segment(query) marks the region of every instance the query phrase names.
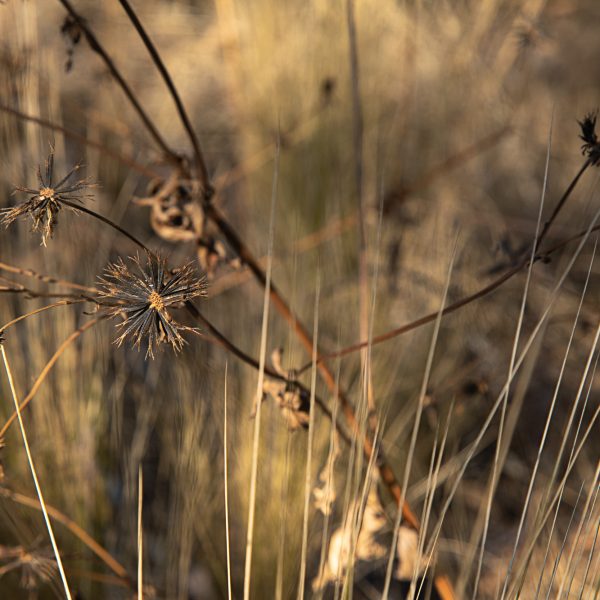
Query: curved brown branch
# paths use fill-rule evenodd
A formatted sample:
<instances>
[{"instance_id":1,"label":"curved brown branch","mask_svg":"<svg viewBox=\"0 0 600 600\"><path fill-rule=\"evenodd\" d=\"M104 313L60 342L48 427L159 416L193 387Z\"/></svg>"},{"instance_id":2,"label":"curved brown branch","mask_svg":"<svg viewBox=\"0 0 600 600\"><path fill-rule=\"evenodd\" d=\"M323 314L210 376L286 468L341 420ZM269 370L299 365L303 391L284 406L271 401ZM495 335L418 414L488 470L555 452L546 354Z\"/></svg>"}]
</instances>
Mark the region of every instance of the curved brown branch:
<instances>
[{"instance_id":1,"label":"curved brown branch","mask_svg":"<svg viewBox=\"0 0 600 600\"><path fill-rule=\"evenodd\" d=\"M119 563L115 558L88 533L74 521L57 509L50 505L46 504L46 508L49 515L56 521L62 524L86 546L120 578L129 587L133 589L134 585L124 566ZM41 510L41 506L39 500L8 489L4 487L0 487L0 496L19 504L37 510Z\"/></svg>"},{"instance_id":2,"label":"curved brown branch","mask_svg":"<svg viewBox=\"0 0 600 600\"><path fill-rule=\"evenodd\" d=\"M362 341L337 351L318 356L318 362L343 357L356 352L370 345L373 346L384 342L425 325L434 321L439 312L433 312L409 323L374 337L369 341ZM444 316L490 294L515 275L529 266L529 259L525 259L498 278L483 288L472 294L448 306L443 310L442 315ZM543 253L535 256L534 263L547 260L551 255L568 244L585 236L588 232L586 230L558 243ZM300 374L306 371L313 363L308 363L296 372ZM589 234L600 230L600 224L591 229Z\"/></svg>"},{"instance_id":3,"label":"curved brown branch","mask_svg":"<svg viewBox=\"0 0 600 600\"><path fill-rule=\"evenodd\" d=\"M125 94L151 136L164 153L169 160L176 165L181 165L181 157L169 147L142 107L133 91L129 86L112 60L89 27L86 22L77 12L68 0L58 0L69 13L76 22L85 36L92 50L100 55L105 64Z\"/></svg>"},{"instance_id":4,"label":"curved brown branch","mask_svg":"<svg viewBox=\"0 0 600 600\"><path fill-rule=\"evenodd\" d=\"M144 244L129 232L106 217L82 205L67 200L61 199L60 203L65 205L77 211L85 213L106 224L129 239L151 256L156 257L156 254L152 251Z\"/></svg>"},{"instance_id":5,"label":"curved brown branch","mask_svg":"<svg viewBox=\"0 0 600 600\"><path fill-rule=\"evenodd\" d=\"M168 88L169 92L175 103L178 113L192 145L194 152L197 170L202 184L205 198L208 199L213 196L214 191L211 185L207 169L198 138L192 126L184 106L172 79L152 41L145 30L135 12L127 0L119 0L121 4L150 54L153 61Z\"/></svg>"}]
</instances>

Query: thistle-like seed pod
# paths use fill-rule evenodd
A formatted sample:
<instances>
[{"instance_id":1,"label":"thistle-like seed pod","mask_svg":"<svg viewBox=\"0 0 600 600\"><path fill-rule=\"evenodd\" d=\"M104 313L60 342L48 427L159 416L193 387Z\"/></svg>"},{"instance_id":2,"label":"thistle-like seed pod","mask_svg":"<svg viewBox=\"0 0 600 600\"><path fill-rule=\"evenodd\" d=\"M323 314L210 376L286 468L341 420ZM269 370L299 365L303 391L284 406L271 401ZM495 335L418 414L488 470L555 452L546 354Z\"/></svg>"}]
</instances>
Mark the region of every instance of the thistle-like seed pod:
<instances>
[{"instance_id":1,"label":"thistle-like seed pod","mask_svg":"<svg viewBox=\"0 0 600 600\"><path fill-rule=\"evenodd\" d=\"M24 215L30 215L33 221L33 231L41 231L42 239L42 245L46 245L47 239L52 236L54 228L57 222L57 215L62 207L71 202L80 202L93 196L81 193L86 189L95 186L89 179L84 179L74 182L70 182L73 175L81 169L81 165L77 164L57 183L53 183L54 157L54 148L51 146L49 155L45 163L44 175L39 165L37 172L39 189L16 186L13 193L22 192L30 195L29 200L15 206L0 209L0 224L8 226ZM75 209L72 205L68 208Z\"/></svg>"},{"instance_id":2,"label":"thistle-like seed pod","mask_svg":"<svg viewBox=\"0 0 600 600\"><path fill-rule=\"evenodd\" d=\"M587 114L582 121L578 121L581 129L580 139L584 142L581 147L583 154L587 156L591 161L592 165L597 165L600 161L600 144L596 133L597 111Z\"/></svg>"},{"instance_id":3,"label":"thistle-like seed pod","mask_svg":"<svg viewBox=\"0 0 600 600\"><path fill-rule=\"evenodd\" d=\"M191 264L185 265L171 275L166 267L166 260L161 257L148 255L145 266L138 256L130 259L136 267L134 271L121 259L107 267L104 274L100 279L99 301L108 316L113 317L124 315L124 320L116 326L123 331L115 341L120 346L128 337L139 351L142 340L147 340L146 357L154 357L154 349L161 343L167 343L178 353L185 342L180 331L198 331L194 328L182 325L176 322L166 309L206 294L206 283L204 278L198 275Z\"/></svg>"}]
</instances>

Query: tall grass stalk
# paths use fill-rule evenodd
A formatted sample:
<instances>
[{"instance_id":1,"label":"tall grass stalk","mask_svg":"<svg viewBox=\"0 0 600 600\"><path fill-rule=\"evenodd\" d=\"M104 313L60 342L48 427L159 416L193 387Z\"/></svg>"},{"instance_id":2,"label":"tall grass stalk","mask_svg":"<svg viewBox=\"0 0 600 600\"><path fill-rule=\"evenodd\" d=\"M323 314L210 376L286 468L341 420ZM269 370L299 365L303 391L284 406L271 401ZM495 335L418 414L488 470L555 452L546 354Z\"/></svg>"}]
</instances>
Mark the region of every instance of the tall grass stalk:
<instances>
[{"instance_id":1,"label":"tall grass stalk","mask_svg":"<svg viewBox=\"0 0 600 600\"><path fill-rule=\"evenodd\" d=\"M0 348L7 377L20 428L30 470L42 511L56 561L67 600L71 600L72 598L68 582L54 534L50 519L34 464L23 420L21 414L21 410L16 391L12 374L4 345L0 343Z\"/></svg>"},{"instance_id":2,"label":"tall grass stalk","mask_svg":"<svg viewBox=\"0 0 600 600\"><path fill-rule=\"evenodd\" d=\"M458 239L458 234L454 242L453 251L449 263L438 318L435 323L430 343L426 364L419 394L418 403L415 415L412 433L405 466L402 487L402 495L400 504L401 508L405 501L405 496L411 471L424 403L430 376L443 313L450 284L456 254ZM402 510L399 510L394 523L392 542L387 564L385 582L382 595L382 600L387 600L391 582L393 565L396 553L396 547L402 519Z\"/></svg>"},{"instance_id":3,"label":"tall grass stalk","mask_svg":"<svg viewBox=\"0 0 600 600\"><path fill-rule=\"evenodd\" d=\"M267 254L268 258L263 308L258 377L255 398L254 431L253 438L251 474L249 496L248 521L246 544L246 553L244 575L244 600L249 600L250 596L251 571L255 513L256 505L256 493L260 431L261 414L267 343L268 323L269 319L270 293L273 253L273 246L279 166L280 148L278 144L276 152L272 187Z\"/></svg>"}]
</instances>

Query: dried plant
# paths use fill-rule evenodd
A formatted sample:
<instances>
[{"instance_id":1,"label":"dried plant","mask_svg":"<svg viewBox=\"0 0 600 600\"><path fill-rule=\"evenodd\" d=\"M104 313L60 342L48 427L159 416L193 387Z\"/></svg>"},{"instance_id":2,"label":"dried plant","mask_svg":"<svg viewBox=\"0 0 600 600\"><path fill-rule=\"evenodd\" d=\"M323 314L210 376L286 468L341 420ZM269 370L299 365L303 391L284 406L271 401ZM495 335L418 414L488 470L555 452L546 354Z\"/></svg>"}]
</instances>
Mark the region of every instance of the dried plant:
<instances>
[{"instance_id":1,"label":"dried plant","mask_svg":"<svg viewBox=\"0 0 600 600\"><path fill-rule=\"evenodd\" d=\"M164 139L150 115L141 107L147 96L131 87L110 57L110 43L104 48L91 30L97 26L89 19L79 16L69 0L59 0L68 13L61 30L67 46L66 71L71 69L75 47L84 39L105 64L163 155L149 167L58 125L12 110L12 114L47 127L95 148L151 180L146 196L133 202L150 208L151 229L164 241L191 247L208 279L223 265L234 266L228 255L246 266L260 284L268 288L273 304L307 351L317 353L316 365L355 440L349 457L354 461L354 447L380 468L383 482L399 505L400 514L411 526L401 526L393 553L397 561L394 577L403 580L424 576L419 545L419 523L405 500L406 490L400 488L389 458L380 451L367 427L363 432L360 400L354 398L354 389L346 394L348 371L340 364L340 377L334 377L330 359L349 355L369 346L373 347L438 319L438 310L385 333L378 333L379 322L374 322L373 335L367 336L368 279L370 264L369 244L360 243L361 278L360 341L335 352L322 352L280 291L286 288L276 285L230 222L220 209L230 210L218 178L211 180L199 141L162 59L128 0L119 0L166 83L193 148L193 160L179 151L173 131ZM33 220L33 230L41 232L43 246L52 235L62 207L88 213L119 231L147 253L140 258L120 259L108 266L100 280L100 290L82 299L76 287L77 302L92 301L100 305L101 316L119 319L117 345L129 342L139 350L144 343L147 357L168 344L177 354L186 342L182 334L199 330L175 321L171 311L185 306L198 324L208 329L213 341L256 370L260 364L209 324L190 301L205 294L205 281L190 264L170 271L164 258L157 256L129 232L83 205L84 189L91 185L86 179L72 183L81 165L76 165L59 183L53 184L54 152L52 148L44 169L38 168L39 189L17 187L15 191L30 194L26 202L0 211L0 222L6 226L28 213ZM374 484L365 498L348 497L349 513L326 544L327 534L323 536L323 562L328 547L327 574L315 580L315 588L348 577L350 582L358 582L359 561L370 570L390 553L388 518ZM510 257L510 261L488 272L498 277L445 307L442 316L475 302L569 243L591 233L578 234L542 252L537 251L586 168L600 163L600 144L596 132L597 113L589 113L579 124L585 161L534 242L532 254L526 251L532 245L525 240ZM298 369L283 369L280 350L272 354L272 369L266 366L263 393L275 401L290 429L308 430L310 395L300 378L314 363L315 359ZM370 111L365 110L365 150L363 162L362 108L358 82L359 46L354 24L349 22L352 52L352 75L355 145L355 178L361 212L359 230L361 239L370 229L371 209L359 199L368 192L371 164L367 164L367 143L370 139ZM313 485L314 507L325 515L333 514L338 492L332 474L334 463L341 451L335 433L330 454ZM406 198L480 153L481 147L475 152L470 149L428 169L426 163L427 153L418 154L423 172L405 187L395 197ZM532 25L517 33L522 50L537 50L542 33L535 18ZM328 75L321 83L321 104L333 105L338 95L336 79ZM442 575L434 581L440 598L453 598L451 587ZM10 281L10 286L0 291L42 296ZM373 370L374 389L380 394L377 372ZM349 437L341 426L338 437L348 443ZM325 413L339 427L336 417L325 407ZM436 550L427 549L428 558L436 557ZM500 131L502 136L512 128L505 124ZM418 124L413 120L407 119L407 129ZM367 85L362 93L367 107ZM33 560L24 552L23 563ZM176 368L183 372L185 365L179 362ZM244 584L250 586L249 572ZM172 170L165 174L164 163ZM422 533L428 530L425 518ZM444 400L435 396L436 405ZM373 404L369 413L377 414ZM282 540L287 524L282 525Z\"/></svg>"},{"instance_id":2,"label":"dried plant","mask_svg":"<svg viewBox=\"0 0 600 600\"><path fill-rule=\"evenodd\" d=\"M150 223L155 233L165 240L175 243L189 241L198 240L203 233L205 217L201 206L196 202L192 192L183 182L179 173L175 170L166 181L155 179L148 184L148 196L134 199L136 204L151 207Z\"/></svg>"},{"instance_id":3,"label":"dried plant","mask_svg":"<svg viewBox=\"0 0 600 600\"><path fill-rule=\"evenodd\" d=\"M71 183L72 177L83 167L80 163L76 165L61 179L54 184L54 148L51 146L49 155L45 162L44 174L40 165L37 170L39 189L15 186L15 192L21 192L31 195L27 201L12 207L0 209L0 224L8 226L24 215L30 215L33 221L33 231L41 231L42 245L46 246L47 239L52 236L57 222L57 216L63 205L73 209L77 208L70 203L82 203L84 199L92 199L91 195L83 192L95 185L88 179L81 179Z\"/></svg>"},{"instance_id":4,"label":"dried plant","mask_svg":"<svg viewBox=\"0 0 600 600\"><path fill-rule=\"evenodd\" d=\"M283 352L281 348L276 348L271 355L271 361L274 371L284 379L280 380L265 379L263 386L263 395L270 397L274 400L281 411L282 416L286 422L290 430L294 431L300 428L308 428L310 408L310 395L308 391L298 386L295 382L295 374L292 372L286 372L282 367L281 361Z\"/></svg>"},{"instance_id":5,"label":"dried plant","mask_svg":"<svg viewBox=\"0 0 600 600\"><path fill-rule=\"evenodd\" d=\"M35 590L39 588L41 584L46 583L53 579L57 574L57 568L56 561L53 557L50 549L33 549L28 551L22 546L9 547L0 545L0 578L11 571L21 569L21 586L27 590Z\"/></svg>"},{"instance_id":6,"label":"dried plant","mask_svg":"<svg viewBox=\"0 0 600 600\"><path fill-rule=\"evenodd\" d=\"M595 165L600 161L600 144L596 133L597 111L593 111L585 115L582 121L578 121L581 129L580 139L584 142L581 147L583 154L587 156L592 164Z\"/></svg>"},{"instance_id":7,"label":"dried plant","mask_svg":"<svg viewBox=\"0 0 600 600\"><path fill-rule=\"evenodd\" d=\"M143 340L147 341L146 357L154 357L154 349L162 343L168 344L177 352L181 350L185 341L179 332L186 331L196 331L196 329L177 323L168 311L167 307L176 307L194 298L204 296L206 292L205 278L199 276L191 264L187 264L170 274L167 269L166 260L159 256L147 255L145 266L138 255L130 259L136 270L133 270L121 259L107 267L104 274L100 279L99 301L104 306L103 311L110 317L125 316L124 320L116 326L123 331L115 341L120 346L128 337L139 350Z\"/></svg>"},{"instance_id":8,"label":"dried plant","mask_svg":"<svg viewBox=\"0 0 600 600\"><path fill-rule=\"evenodd\" d=\"M329 542L328 557L323 572L312 581L313 590L321 590L328 584L344 577L349 567L359 561L366 563L376 563L384 558L388 551L386 536L389 532L389 522L379 496L376 483L372 481L364 507L361 514L362 499L358 497L351 502L345 521L341 526L334 531ZM353 522L358 514L360 521L358 525ZM358 527L358 536L354 529Z\"/></svg>"},{"instance_id":9,"label":"dried plant","mask_svg":"<svg viewBox=\"0 0 600 600\"><path fill-rule=\"evenodd\" d=\"M314 503L314 507L325 516L329 516L333 512L333 507L337 497L337 492L333 470L334 465L341 452L340 441L335 429L332 436L332 443L330 452L325 463L319 473L318 482L313 489Z\"/></svg>"}]
</instances>

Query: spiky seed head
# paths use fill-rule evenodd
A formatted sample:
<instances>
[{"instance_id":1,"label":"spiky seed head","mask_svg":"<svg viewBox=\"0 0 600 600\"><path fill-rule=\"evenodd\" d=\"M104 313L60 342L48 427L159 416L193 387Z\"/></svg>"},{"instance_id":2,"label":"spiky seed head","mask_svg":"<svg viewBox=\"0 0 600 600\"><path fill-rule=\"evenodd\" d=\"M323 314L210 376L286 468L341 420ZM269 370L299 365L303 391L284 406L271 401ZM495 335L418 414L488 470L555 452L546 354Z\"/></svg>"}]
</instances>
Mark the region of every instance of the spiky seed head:
<instances>
[{"instance_id":1,"label":"spiky seed head","mask_svg":"<svg viewBox=\"0 0 600 600\"><path fill-rule=\"evenodd\" d=\"M128 338L138 350L145 339L147 346L146 357L154 357L154 349L163 343L167 343L177 352L181 350L185 342L181 331L197 331L196 329L177 323L166 308L179 306L187 301L206 294L206 283L204 277L199 276L190 263L172 272L167 269L166 260L158 256L148 255L144 264L138 256L130 258L133 269L121 259L107 267L100 281L99 303L103 305L105 314L110 317L124 315L124 319L116 326L123 332L115 341L119 346Z\"/></svg>"},{"instance_id":2,"label":"spiky seed head","mask_svg":"<svg viewBox=\"0 0 600 600\"><path fill-rule=\"evenodd\" d=\"M51 146L49 155L45 162L44 173L39 165L37 171L38 189L16 186L13 193L20 192L28 194L30 198L22 203L11 207L0 209L0 223L7 227L22 216L28 215L32 218L34 231L41 231L42 239L42 245L46 245L48 238L52 237L58 214L65 202L71 202L82 203L84 199L92 199L91 195L83 192L95 185L88 179L82 179L73 183L72 176L81 168L80 164L75 165L68 174L55 184L53 183L54 159L54 148Z\"/></svg>"}]
</instances>

